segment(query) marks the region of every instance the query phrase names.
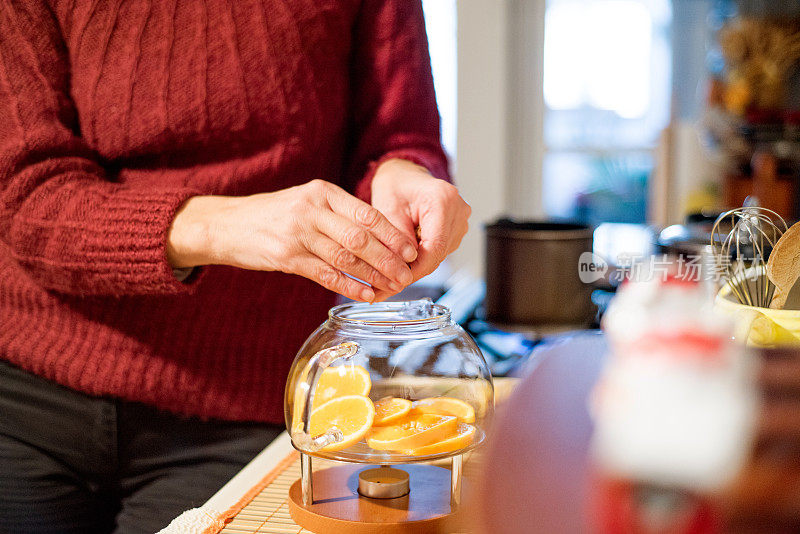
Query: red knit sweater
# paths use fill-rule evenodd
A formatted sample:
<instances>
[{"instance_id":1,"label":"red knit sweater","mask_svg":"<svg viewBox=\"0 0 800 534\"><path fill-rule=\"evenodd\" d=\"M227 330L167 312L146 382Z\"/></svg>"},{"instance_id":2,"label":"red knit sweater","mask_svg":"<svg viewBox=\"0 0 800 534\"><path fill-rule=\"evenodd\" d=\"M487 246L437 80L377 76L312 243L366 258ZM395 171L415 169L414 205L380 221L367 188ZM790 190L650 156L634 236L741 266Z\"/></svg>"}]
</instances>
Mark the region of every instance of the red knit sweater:
<instances>
[{"instance_id":1,"label":"red knit sweater","mask_svg":"<svg viewBox=\"0 0 800 534\"><path fill-rule=\"evenodd\" d=\"M174 213L189 196L200 194L242 195L277 190L319 178L336 182L367 199L374 162L389 156L403 157L428 167L436 176L446 176L420 2L407 0L159 0L119 2L16 0L0 2L0 358L76 390L146 403L179 413L233 420L282 421L284 381L296 351L334 302L334 295L302 277L209 266L183 284L175 278L165 256L165 236Z\"/></svg>"}]
</instances>

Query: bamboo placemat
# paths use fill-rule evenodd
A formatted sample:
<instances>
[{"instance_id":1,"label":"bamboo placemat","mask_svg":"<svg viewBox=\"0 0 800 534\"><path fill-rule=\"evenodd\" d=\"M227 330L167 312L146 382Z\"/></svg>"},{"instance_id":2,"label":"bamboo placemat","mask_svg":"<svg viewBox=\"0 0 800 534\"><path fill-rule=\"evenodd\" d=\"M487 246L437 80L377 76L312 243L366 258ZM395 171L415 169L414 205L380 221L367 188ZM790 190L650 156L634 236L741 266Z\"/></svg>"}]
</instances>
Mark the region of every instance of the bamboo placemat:
<instances>
[{"instance_id":1,"label":"bamboo placemat","mask_svg":"<svg viewBox=\"0 0 800 534\"><path fill-rule=\"evenodd\" d=\"M299 456L295 453L291 453L278 467L279 471L275 474L273 479L250 500L224 529L219 534L301 534L311 533L296 524L291 518L288 507L288 493L290 485L300 477L300 463ZM315 469L319 464L328 463L315 458Z\"/></svg>"}]
</instances>

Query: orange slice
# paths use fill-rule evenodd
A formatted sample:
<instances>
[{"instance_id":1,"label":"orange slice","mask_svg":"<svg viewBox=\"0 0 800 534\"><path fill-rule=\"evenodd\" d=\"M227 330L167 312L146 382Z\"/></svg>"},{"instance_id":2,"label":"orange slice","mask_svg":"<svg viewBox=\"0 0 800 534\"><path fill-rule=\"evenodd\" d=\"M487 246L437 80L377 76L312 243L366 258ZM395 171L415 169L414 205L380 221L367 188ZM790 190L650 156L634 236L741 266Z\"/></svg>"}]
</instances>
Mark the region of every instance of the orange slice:
<instances>
[{"instance_id":1,"label":"orange slice","mask_svg":"<svg viewBox=\"0 0 800 534\"><path fill-rule=\"evenodd\" d=\"M452 416L458 417L459 421L463 423L473 423L475 420L475 412L472 406L461 400L451 397L432 397L419 400L413 403L413 408L420 413L427 413Z\"/></svg>"},{"instance_id":2,"label":"orange slice","mask_svg":"<svg viewBox=\"0 0 800 534\"><path fill-rule=\"evenodd\" d=\"M357 365L344 365L340 366L325 368L317 384L314 396L314 405L319 406L328 401L334 398L347 395L358 395L367 396L371 389L371 382L369 373L364 367Z\"/></svg>"},{"instance_id":3,"label":"orange slice","mask_svg":"<svg viewBox=\"0 0 800 534\"><path fill-rule=\"evenodd\" d=\"M430 414L415 414L411 413L394 425L378 427L373 428L367 436L367 445L376 450L398 450L415 449L442 440L456 432L459 419L455 417Z\"/></svg>"},{"instance_id":4,"label":"orange slice","mask_svg":"<svg viewBox=\"0 0 800 534\"><path fill-rule=\"evenodd\" d=\"M409 413L413 403L408 399L388 397L374 402L376 414L373 423L374 426L384 426L397 422Z\"/></svg>"},{"instance_id":5,"label":"orange slice","mask_svg":"<svg viewBox=\"0 0 800 534\"><path fill-rule=\"evenodd\" d=\"M450 452L465 448L471 444L477 431L473 425L463 423L458 425L456 434L434 443L417 448L403 451L404 454L412 456L425 456Z\"/></svg>"},{"instance_id":6,"label":"orange slice","mask_svg":"<svg viewBox=\"0 0 800 534\"><path fill-rule=\"evenodd\" d=\"M336 451L349 447L362 439L372 425L375 414L375 409L371 400L365 396L357 395L345 395L333 399L321 405L313 410L310 415L309 434L316 437L334 428L340 429L344 436L344 440L324 447L322 451Z\"/></svg>"}]
</instances>

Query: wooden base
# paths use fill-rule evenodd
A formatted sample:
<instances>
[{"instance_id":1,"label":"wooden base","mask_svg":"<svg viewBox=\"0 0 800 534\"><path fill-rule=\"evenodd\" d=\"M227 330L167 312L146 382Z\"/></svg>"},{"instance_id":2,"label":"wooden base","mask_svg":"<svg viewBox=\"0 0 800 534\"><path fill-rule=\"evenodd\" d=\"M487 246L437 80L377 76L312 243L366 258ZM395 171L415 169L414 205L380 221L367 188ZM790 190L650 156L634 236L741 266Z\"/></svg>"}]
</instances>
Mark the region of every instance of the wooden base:
<instances>
[{"instance_id":1,"label":"wooden base","mask_svg":"<svg viewBox=\"0 0 800 534\"><path fill-rule=\"evenodd\" d=\"M457 524L458 514L452 508L450 502L450 470L430 465L405 465L392 467L406 471L410 477L410 491L407 495L392 499L376 499L364 497L358 494L358 472L374 467L349 464L320 470L313 473L314 503L308 507L302 504L301 480L296 480L289 490L289 507L292 518L300 526L315 533L334 534L426 534L452 531Z\"/></svg>"}]
</instances>

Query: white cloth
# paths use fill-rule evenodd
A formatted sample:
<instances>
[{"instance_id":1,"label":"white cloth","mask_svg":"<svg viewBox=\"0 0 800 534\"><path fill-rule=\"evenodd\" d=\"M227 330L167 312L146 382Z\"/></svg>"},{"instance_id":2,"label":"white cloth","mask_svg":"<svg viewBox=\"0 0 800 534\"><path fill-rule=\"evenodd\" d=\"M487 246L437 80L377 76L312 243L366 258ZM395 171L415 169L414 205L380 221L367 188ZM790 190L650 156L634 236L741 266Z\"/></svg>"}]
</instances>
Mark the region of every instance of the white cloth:
<instances>
[{"instance_id":1,"label":"white cloth","mask_svg":"<svg viewBox=\"0 0 800 534\"><path fill-rule=\"evenodd\" d=\"M184 512L173 520L168 526L161 530L158 534L201 534L211 527L217 528L211 532L220 531L225 525L225 521L221 519L222 513L217 510L205 507L201 507L188 510Z\"/></svg>"}]
</instances>

